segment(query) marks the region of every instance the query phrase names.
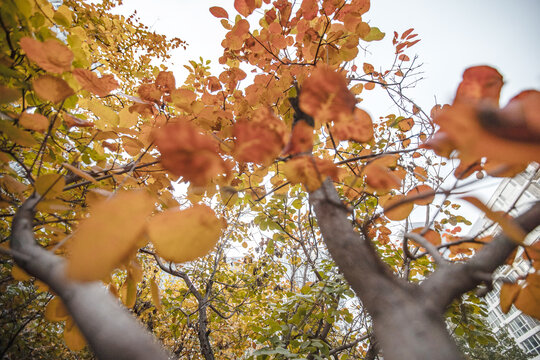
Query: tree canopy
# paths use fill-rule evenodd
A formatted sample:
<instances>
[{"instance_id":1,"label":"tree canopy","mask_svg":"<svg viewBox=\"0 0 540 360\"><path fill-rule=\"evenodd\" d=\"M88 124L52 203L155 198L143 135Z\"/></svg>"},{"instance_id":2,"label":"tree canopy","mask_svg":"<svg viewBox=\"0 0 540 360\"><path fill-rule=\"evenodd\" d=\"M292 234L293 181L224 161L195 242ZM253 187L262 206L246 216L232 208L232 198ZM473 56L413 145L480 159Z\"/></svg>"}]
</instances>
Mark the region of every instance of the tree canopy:
<instances>
[{"instance_id":1,"label":"tree canopy","mask_svg":"<svg viewBox=\"0 0 540 360\"><path fill-rule=\"evenodd\" d=\"M223 40L222 73L211 74L208 60L189 61L187 79L180 85L165 64L171 51L186 44L152 32L135 18L111 14L115 1L88 3L69 0L56 8L46 0L7 0L0 10L2 39L0 51L0 159L2 355L9 359L33 358L168 359L171 355L178 358L373 359L382 354L385 359L456 359L461 355L447 328L472 337L464 351L493 342L493 336L481 320L470 320L483 314L483 296L495 281L503 281L500 306L505 313L513 306L538 319L540 246L524 239L540 223L540 205L537 200L518 216L493 211L464 187L487 177L512 177L540 158L540 91L524 90L502 107L498 106L503 75L490 65L466 68L452 104L437 104L430 110L423 109L405 94L418 78L419 60L410 50L420 39L413 29L387 36L381 29L362 20L370 5L369 0L263 0L234 0L235 15L216 5L209 10L228 32ZM498 235L460 235L461 224L470 224L455 199L462 199L477 207L502 230ZM360 50L371 41L391 41L396 50L390 65L365 63ZM385 90L396 104L396 114L379 114L377 109L362 109L362 97L377 86ZM492 277L497 267L516 261L516 249L529 266L528 273L514 281Z\"/></svg>"}]
</instances>

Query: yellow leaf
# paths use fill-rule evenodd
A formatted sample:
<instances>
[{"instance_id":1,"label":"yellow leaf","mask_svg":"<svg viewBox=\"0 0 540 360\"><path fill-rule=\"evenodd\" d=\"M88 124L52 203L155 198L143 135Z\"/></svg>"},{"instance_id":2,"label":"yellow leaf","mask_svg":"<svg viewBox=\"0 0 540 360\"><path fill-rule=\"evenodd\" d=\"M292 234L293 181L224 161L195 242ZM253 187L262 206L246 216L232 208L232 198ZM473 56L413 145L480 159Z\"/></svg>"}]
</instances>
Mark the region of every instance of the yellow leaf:
<instances>
[{"instance_id":1,"label":"yellow leaf","mask_svg":"<svg viewBox=\"0 0 540 360\"><path fill-rule=\"evenodd\" d=\"M123 304L128 308L132 308L135 304L136 300L137 286L136 282L129 275L126 280L122 286L120 290L120 293Z\"/></svg>"},{"instance_id":2,"label":"yellow leaf","mask_svg":"<svg viewBox=\"0 0 540 360\"><path fill-rule=\"evenodd\" d=\"M86 341L83 336L79 329L71 318L67 319L64 329L64 341L66 345L70 350L75 351L79 351L83 349L86 345Z\"/></svg>"},{"instance_id":3,"label":"yellow leaf","mask_svg":"<svg viewBox=\"0 0 540 360\"><path fill-rule=\"evenodd\" d=\"M10 140L19 145L31 147L37 144L37 142L32 135L28 132L21 129L14 125L9 121L0 121L0 132Z\"/></svg>"},{"instance_id":4,"label":"yellow leaf","mask_svg":"<svg viewBox=\"0 0 540 360\"><path fill-rule=\"evenodd\" d=\"M301 183L310 192L314 191L320 187L327 176L337 181L339 170L337 167L332 161L324 159L314 158L307 156L300 156L288 161L281 166L284 176L293 184L297 184Z\"/></svg>"},{"instance_id":5,"label":"yellow leaf","mask_svg":"<svg viewBox=\"0 0 540 360\"><path fill-rule=\"evenodd\" d=\"M121 192L111 198L96 204L90 209L90 217L80 222L78 229L67 246L68 256L67 274L71 278L82 281L100 280L108 276L110 272L126 260L135 249L146 224L145 220L151 213L154 207L154 202L148 194L142 191L131 191L129 192Z\"/></svg>"},{"instance_id":6,"label":"yellow leaf","mask_svg":"<svg viewBox=\"0 0 540 360\"><path fill-rule=\"evenodd\" d=\"M56 196L62 192L65 185L65 180L63 176L59 174L47 174L43 175L36 179L35 184L35 189L42 197L47 198L52 198Z\"/></svg>"},{"instance_id":7,"label":"yellow leaf","mask_svg":"<svg viewBox=\"0 0 540 360\"><path fill-rule=\"evenodd\" d=\"M54 103L58 103L70 96L74 94L73 89L63 79L50 75L43 75L33 81L32 83L34 90L39 97L45 100L50 101Z\"/></svg>"},{"instance_id":8,"label":"yellow leaf","mask_svg":"<svg viewBox=\"0 0 540 360\"><path fill-rule=\"evenodd\" d=\"M66 320L68 318L69 314L65 306L60 298L56 296L48 303L45 309L44 316L48 321L55 322Z\"/></svg>"},{"instance_id":9,"label":"yellow leaf","mask_svg":"<svg viewBox=\"0 0 540 360\"><path fill-rule=\"evenodd\" d=\"M97 181L90 175L84 171L76 167L66 163L63 163L62 166L80 177L93 183L97 183Z\"/></svg>"},{"instance_id":10,"label":"yellow leaf","mask_svg":"<svg viewBox=\"0 0 540 360\"><path fill-rule=\"evenodd\" d=\"M18 281L25 281L31 279L31 276L28 274L21 268L17 265L14 265L11 270L11 274L14 279Z\"/></svg>"},{"instance_id":11,"label":"yellow leaf","mask_svg":"<svg viewBox=\"0 0 540 360\"><path fill-rule=\"evenodd\" d=\"M187 210L168 210L153 217L148 226L148 232L150 239L154 245L158 254L166 260L179 263L193 260L197 258L205 255L212 250L219 239L223 225L221 220L216 217L212 209L204 205L195 205Z\"/></svg>"},{"instance_id":12,"label":"yellow leaf","mask_svg":"<svg viewBox=\"0 0 540 360\"><path fill-rule=\"evenodd\" d=\"M153 277L150 281L150 287L151 291L152 301L158 311L162 310L160 291L159 293L159 288L154 278Z\"/></svg>"}]
</instances>

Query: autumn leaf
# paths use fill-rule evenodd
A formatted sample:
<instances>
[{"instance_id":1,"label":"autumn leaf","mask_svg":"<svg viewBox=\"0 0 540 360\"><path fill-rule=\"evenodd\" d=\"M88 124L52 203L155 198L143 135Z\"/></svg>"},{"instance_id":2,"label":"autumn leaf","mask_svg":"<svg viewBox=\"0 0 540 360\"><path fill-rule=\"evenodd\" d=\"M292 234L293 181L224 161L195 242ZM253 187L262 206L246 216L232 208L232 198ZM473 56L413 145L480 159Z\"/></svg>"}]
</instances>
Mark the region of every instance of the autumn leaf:
<instances>
[{"instance_id":1,"label":"autumn leaf","mask_svg":"<svg viewBox=\"0 0 540 360\"><path fill-rule=\"evenodd\" d=\"M501 287L500 296L500 305L502 313L508 313L512 305L519 294L521 288L518 284L512 283L503 283Z\"/></svg>"},{"instance_id":2,"label":"autumn leaf","mask_svg":"<svg viewBox=\"0 0 540 360\"><path fill-rule=\"evenodd\" d=\"M168 125L159 129L154 132L154 138L161 155L161 164L174 175L181 176L186 182L190 182L196 186L205 186L216 176L227 172L227 168L223 160L218 153L218 145L215 139L209 135L203 134L195 127L189 123L183 121L174 124Z\"/></svg>"},{"instance_id":3,"label":"autumn leaf","mask_svg":"<svg viewBox=\"0 0 540 360\"><path fill-rule=\"evenodd\" d=\"M68 129L72 127L81 127L79 128L88 127L93 127L94 125L93 123L87 120L81 119L72 115L67 113L63 113L62 116L64 123Z\"/></svg>"},{"instance_id":4,"label":"autumn leaf","mask_svg":"<svg viewBox=\"0 0 540 360\"><path fill-rule=\"evenodd\" d=\"M462 81L458 87L454 101L454 104L459 103L468 103L475 104L483 100L495 106L498 106L500 93L503 83L503 76L495 69L488 66L478 66L474 67L471 67L465 70Z\"/></svg>"},{"instance_id":5,"label":"autumn leaf","mask_svg":"<svg viewBox=\"0 0 540 360\"><path fill-rule=\"evenodd\" d=\"M86 345L86 341L84 337L72 318L69 317L65 325L63 335L65 344L70 350L75 351L79 351L83 349Z\"/></svg>"},{"instance_id":6,"label":"autumn leaf","mask_svg":"<svg viewBox=\"0 0 540 360\"><path fill-rule=\"evenodd\" d=\"M27 57L33 61L45 70L53 73L60 74L71 69L71 64L73 60L74 56L71 50L65 45L55 39L48 39L43 42L27 37L23 37L20 41L21 48L25 51Z\"/></svg>"},{"instance_id":7,"label":"autumn leaf","mask_svg":"<svg viewBox=\"0 0 540 360\"><path fill-rule=\"evenodd\" d=\"M44 75L35 79L32 83L34 90L39 97L45 100L50 101L54 103L58 103L64 100L68 97L74 94L73 90L64 80L54 76L50 75Z\"/></svg>"},{"instance_id":8,"label":"autumn leaf","mask_svg":"<svg viewBox=\"0 0 540 360\"><path fill-rule=\"evenodd\" d=\"M148 235L155 248L158 255L166 260L181 263L194 260L205 255L213 249L220 237L223 223L220 219L218 219L212 209L205 205L195 205L187 210L179 210L175 209L167 210L151 218L148 227Z\"/></svg>"},{"instance_id":9,"label":"autumn leaf","mask_svg":"<svg viewBox=\"0 0 540 360\"><path fill-rule=\"evenodd\" d=\"M8 87L1 84L0 85L0 104L5 104L9 103L14 102L21 98L21 91L18 89Z\"/></svg>"},{"instance_id":10,"label":"autumn leaf","mask_svg":"<svg viewBox=\"0 0 540 360\"><path fill-rule=\"evenodd\" d=\"M224 18L228 19L228 14L226 10L221 7L213 6L215 7L210 7L209 11L210 11L211 14L217 18Z\"/></svg>"},{"instance_id":11,"label":"autumn leaf","mask_svg":"<svg viewBox=\"0 0 540 360\"><path fill-rule=\"evenodd\" d=\"M283 155L296 154L308 152L311 152L313 145L313 126L309 125L306 121L297 121L294 126L289 141L282 151Z\"/></svg>"},{"instance_id":12,"label":"autumn leaf","mask_svg":"<svg viewBox=\"0 0 540 360\"><path fill-rule=\"evenodd\" d=\"M38 194L46 198L51 198L55 197L62 192L65 185L65 180L63 176L59 174L45 174L36 179L34 186Z\"/></svg>"},{"instance_id":13,"label":"autumn leaf","mask_svg":"<svg viewBox=\"0 0 540 360\"><path fill-rule=\"evenodd\" d=\"M314 19L317 15L319 9L318 2L317 0L303 0L300 7L302 11L302 15L306 20L310 20Z\"/></svg>"},{"instance_id":14,"label":"autumn leaf","mask_svg":"<svg viewBox=\"0 0 540 360\"><path fill-rule=\"evenodd\" d=\"M244 162L252 162L263 165L271 163L282 151L284 144L284 138L286 130L285 124L275 116L269 108L264 107L256 110L251 119L238 121L234 126L233 133L235 140L234 156L236 160Z\"/></svg>"},{"instance_id":15,"label":"autumn leaf","mask_svg":"<svg viewBox=\"0 0 540 360\"><path fill-rule=\"evenodd\" d=\"M13 266L11 270L11 276L12 276L14 280L21 281L26 281L31 279L31 276L27 274L24 270L17 265L13 265Z\"/></svg>"},{"instance_id":16,"label":"autumn leaf","mask_svg":"<svg viewBox=\"0 0 540 360\"><path fill-rule=\"evenodd\" d=\"M373 137L374 132L372 120L367 112L359 108L355 108L353 114L348 114L342 113L331 128L333 135L335 135L338 140L350 140L362 143L370 141Z\"/></svg>"},{"instance_id":17,"label":"autumn leaf","mask_svg":"<svg viewBox=\"0 0 540 360\"><path fill-rule=\"evenodd\" d=\"M387 192L393 189L399 188L401 185L401 181L397 175L389 168L396 167L396 157L392 156L384 156L371 162L365 167L364 172L366 175L366 183L375 190L382 192Z\"/></svg>"},{"instance_id":18,"label":"autumn leaf","mask_svg":"<svg viewBox=\"0 0 540 360\"><path fill-rule=\"evenodd\" d=\"M55 322L67 320L66 319L70 316L66 308L61 299L56 295L47 305L44 312L44 316L48 321Z\"/></svg>"},{"instance_id":19,"label":"autumn leaf","mask_svg":"<svg viewBox=\"0 0 540 360\"><path fill-rule=\"evenodd\" d=\"M486 217L500 225L503 231L509 238L518 243L521 244L525 238L526 234L522 228L510 217L504 213L498 212L493 211L477 198L471 196L467 196L462 198L476 207L485 213Z\"/></svg>"},{"instance_id":20,"label":"autumn leaf","mask_svg":"<svg viewBox=\"0 0 540 360\"><path fill-rule=\"evenodd\" d=\"M372 41L376 41L381 40L384 38L385 34L378 29L380 28L375 27L371 27L367 35L363 36L362 39L369 42Z\"/></svg>"},{"instance_id":21,"label":"autumn leaf","mask_svg":"<svg viewBox=\"0 0 540 360\"><path fill-rule=\"evenodd\" d=\"M90 216L81 221L71 240L67 243L68 261L66 272L70 278L81 281L90 281L104 279L116 268L125 261L135 249L146 225L145 221L154 208L154 201L145 191L125 191L117 194L113 197L95 204L90 210Z\"/></svg>"},{"instance_id":22,"label":"autumn leaf","mask_svg":"<svg viewBox=\"0 0 540 360\"><path fill-rule=\"evenodd\" d=\"M321 124L323 124L333 120L338 119L341 114L352 114L354 110L356 101L355 96L349 91L347 81L343 74L337 72L325 65L318 65L309 78L305 80L300 91L299 104L302 111L311 116Z\"/></svg>"},{"instance_id":23,"label":"autumn leaf","mask_svg":"<svg viewBox=\"0 0 540 360\"><path fill-rule=\"evenodd\" d=\"M161 311L162 308L160 291L155 278L150 279L150 288L151 292L152 302L158 311Z\"/></svg>"},{"instance_id":24,"label":"autumn leaf","mask_svg":"<svg viewBox=\"0 0 540 360\"><path fill-rule=\"evenodd\" d=\"M323 181L328 177L329 177L336 181L338 177L338 169L332 161L324 159L314 158L310 156L302 156L291 159L282 165L282 170L288 180L293 184L303 184L309 193L316 190L321 186Z\"/></svg>"},{"instance_id":25,"label":"autumn leaf","mask_svg":"<svg viewBox=\"0 0 540 360\"><path fill-rule=\"evenodd\" d=\"M74 174L84 179L93 183L97 183L96 179L86 172L72 165L63 162L62 166L66 169L70 171Z\"/></svg>"},{"instance_id":26,"label":"autumn leaf","mask_svg":"<svg viewBox=\"0 0 540 360\"><path fill-rule=\"evenodd\" d=\"M386 201L383 206L385 215L388 219L396 221L403 220L407 218L412 211L414 206L413 202L407 200L407 198L403 195L396 195Z\"/></svg>"},{"instance_id":27,"label":"autumn leaf","mask_svg":"<svg viewBox=\"0 0 540 360\"><path fill-rule=\"evenodd\" d=\"M49 127L49 122L48 118L40 114L34 113L29 113L25 111L21 115L19 119L19 123L24 127L28 129L44 133Z\"/></svg>"},{"instance_id":28,"label":"autumn leaf","mask_svg":"<svg viewBox=\"0 0 540 360\"><path fill-rule=\"evenodd\" d=\"M417 185L407 193L407 197L415 197L414 203L418 205L428 205L432 203L434 199L435 195L435 191L431 187L427 185Z\"/></svg>"},{"instance_id":29,"label":"autumn leaf","mask_svg":"<svg viewBox=\"0 0 540 360\"><path fill-rule=\"evenodd\" d=\"M256 7L256 1L254 0L235 0L234 2L234 6L237 11L243 16L246 17L250 15L254 10Z\"/></svg>"},{"instance_id":30,"label":"autumn leaf","mask_svg":"<svg viewBox=\"0 0 540 360\"><path fill-rule=\"evenodd\" d=\"M441 238L440 234L436 231L432 229L428 229L426 233L422 235L421 236L425 238L427 241L436 246L441 244ZM419 227L412 230L413 233L420 234L424 231L424 227ZM418 246L422 246L419 244L415 243L413 239L410 240Z\"/></svg>"},{"instance_id":31,"label":"autumn leaf","mask_svg":"<svg viewBox=\"0 0 540 360\"><path fill-rule=\"evenodd\" d=\"M156 82L155 83L158 89L162 91L162 93L170 93L174 90L176 89L176 82L172 71L161 71L156 78Z\"/></svg>"},{"instance_id":32,"label":"autumn leaf","mask_svg":"<svg viewBox=\"0 0 540 360\"><path fill-rule=\"evenodd\" d=\"M84 69L74 69L72 73L74 76L84 89L98 96L103 97L109 94L110 92L118 87L118 84L113 75L104 75L100 78L94 72Z\"/></svg>"}]
</instances>

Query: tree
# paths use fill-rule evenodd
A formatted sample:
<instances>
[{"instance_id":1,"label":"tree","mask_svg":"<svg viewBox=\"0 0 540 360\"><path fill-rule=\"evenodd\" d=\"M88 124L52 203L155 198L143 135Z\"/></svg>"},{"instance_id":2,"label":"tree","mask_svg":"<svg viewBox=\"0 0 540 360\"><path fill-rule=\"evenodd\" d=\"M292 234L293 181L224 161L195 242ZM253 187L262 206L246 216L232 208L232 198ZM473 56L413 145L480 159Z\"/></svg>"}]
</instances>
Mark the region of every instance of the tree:
<instances>
[{"instance_id":1,"label":"tree","mask_svg":"<svg viewBox=\"0 0 540 360\"><path fill-rule=\"evenodd\" d=\"M429 115L404 94L418 66L405 52L419 41L412 28L393 37L396 54L390 65L356 64L362 43L384 39L385 33L361 20L370 7L368 0L303 0L299 6L287 1L234 1L238 14L233 21L222 7L209 8L229 32L222 43L225 51L219 61L227 68L217 76L210 74L207 61L190 61L187 81L178 88L171 71L151 65L152 55L165 60L169 49L184 44L151 33L134 19L109 15L113 2L92 5L67 2L55 10L46 0L9 2L0 12L3 28L1 87L3 245L3 283L8 299L18 299L10 310L25 313L21 322L14 318L4 324L9 336L2 352L40 350L14 347L26 326L39 320L56 341L61 328L68 348L76 352L88 344L97 358L167 359L168 353L152 338L151 331L178 356L212 358L264 357L285 358L375 358L381 351L385 359L459 359L458 350L447 330L444 313L454 300L481 285L489 289L494 271L521 245L532 268L538 269L538 245L526 246L523 238L539 224L540 204L536 203L516 219L493 211L472 196L463 197L503 228L498 237L456 237L458 223L468 222L452 199L468 183L484 176L513 176L538 158L538 91L523 91L501 109L497 105L503 77L488 65L466 69L452 105L436 105ZM512 304L537 318L539 275L533 271L517 283L503 285L500 304L506 312ZM384 88L397 103L399 112L375 119L357 106L361 93L377 86ZM395 231L394 223L407 219L414 208L425 209L425 227ZM449 168L448 159L459 164L453 172L457 180L449 187L441 174ZM186 194L179 196L171 184L186 183ZM248 250L232 252L237 245Z\"/></svg>"}]
</instances>

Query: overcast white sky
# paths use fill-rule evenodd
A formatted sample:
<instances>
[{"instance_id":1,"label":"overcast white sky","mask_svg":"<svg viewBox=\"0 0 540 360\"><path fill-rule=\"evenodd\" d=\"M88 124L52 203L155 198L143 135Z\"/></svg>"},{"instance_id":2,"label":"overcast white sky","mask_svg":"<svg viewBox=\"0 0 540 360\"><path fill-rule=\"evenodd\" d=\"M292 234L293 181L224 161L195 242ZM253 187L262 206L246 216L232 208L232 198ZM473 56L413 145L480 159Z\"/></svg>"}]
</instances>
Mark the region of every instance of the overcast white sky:
<instances>
[{"instance_id":1,"label":"overcast white sky","mask_svg":"<svg viewBox=\"0 0 540 360\"><path fill-rule=\"evenodd\" d=\"M369 44L367 57L356 60L360 68L364 61L374 64L377 68L391 65L394 50L391 43L394 30L400 33L412 27L422 40L406 53L411 57L418 53L420 62L424 64L422 68L424 80L406 94L412 98L428 112L435 103L435 98L442 104L451 102L464 70L468 67L476 65L490 65L498 69L506 81L501 94L501 106L520 91L531 88L540 89L540 0L406 0L372 0L370 10L363 19L387 34L384 40ZM221 41L226 32L218 20L207 11L212 6L221 6L227 10L232 20L237 14L233 6L233 0L197 0L124 0L124 5L118 10L125 15L130 15L135 9L142 21L154 31L185 40L189 45L187 49L174 51L171 69L177 78L177 84L181 84L187 73L182 65L191 59L203 58L212 61L212 70L217 75L222 71L217 59L222 55ZM363 92L364 100L362 106L375 117L387 115L392 110L378 100L385 96L381 91ZM482 183L484 192L476 195L487 201L497 182Z\"/></svg>"}]
</instances>

